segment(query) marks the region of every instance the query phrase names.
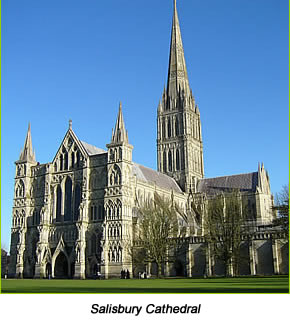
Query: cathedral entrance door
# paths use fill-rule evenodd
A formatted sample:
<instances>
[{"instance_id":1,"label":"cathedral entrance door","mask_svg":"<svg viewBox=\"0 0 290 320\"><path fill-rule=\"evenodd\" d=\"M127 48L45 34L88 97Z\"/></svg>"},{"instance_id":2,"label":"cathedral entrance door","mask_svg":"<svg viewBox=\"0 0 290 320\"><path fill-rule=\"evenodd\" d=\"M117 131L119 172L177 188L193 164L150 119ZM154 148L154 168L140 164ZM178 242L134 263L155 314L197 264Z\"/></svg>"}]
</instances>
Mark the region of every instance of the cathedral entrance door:
<instances>
[{"instance_id":1,"label":"cathedral entrance door","mask_svg":"<svg viewBox=\"0 0 290 320\"><path fill-rule=\"evenodd\" d=\"M55 261L54 270L54 277L57 278L67 278L69 277L68 272L68 264L67 259L63 252L60 252Z\"/></svg>"}]
</instances>

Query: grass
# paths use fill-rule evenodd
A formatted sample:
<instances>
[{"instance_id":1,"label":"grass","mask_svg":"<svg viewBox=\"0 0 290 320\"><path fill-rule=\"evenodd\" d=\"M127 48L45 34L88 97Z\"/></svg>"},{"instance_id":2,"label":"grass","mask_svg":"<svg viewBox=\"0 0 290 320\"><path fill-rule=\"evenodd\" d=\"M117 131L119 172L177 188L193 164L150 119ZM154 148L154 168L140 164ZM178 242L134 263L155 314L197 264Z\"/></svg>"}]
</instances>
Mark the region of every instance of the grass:
<instances>
[{"instance_id":1,"label":"grass","mask_svg":"<svg viewBox=\"0 0 290 320\"><path fill-rule=\"evenodd\" d=\"M4 293L289 293L289 280L288 276L274 276L270 277L250 277L228 278L181 278L159 279L151 279L141 280L137 279L123 280L119 279L103 280L55 280L23 279L19 280L15 279L2 279L1 284L1 292Z\"/></svg>"}]
</instances>

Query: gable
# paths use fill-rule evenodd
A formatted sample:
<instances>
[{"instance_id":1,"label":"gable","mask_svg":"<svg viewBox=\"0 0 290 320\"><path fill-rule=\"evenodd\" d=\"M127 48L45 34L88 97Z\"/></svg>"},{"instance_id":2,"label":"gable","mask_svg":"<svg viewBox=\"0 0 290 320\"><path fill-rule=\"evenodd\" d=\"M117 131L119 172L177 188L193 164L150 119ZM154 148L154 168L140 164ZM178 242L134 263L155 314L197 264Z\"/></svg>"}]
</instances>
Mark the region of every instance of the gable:
<instances>
[{"instance_id":1,"label":"gable","mask_svg":"<svg viewBox=\"0 0 290 320\"><path fill-rule=\"evenodd\" d=\"M65 170L65 168L69 169L69 163L76 163L76 165L80 166L80 161L89 157L89 155L87 151L84 147L83 145L72 130L73 129L69 129L66 133L60 146L52 162L55 169L54 171Z\"/></svg>"}]
</instances>

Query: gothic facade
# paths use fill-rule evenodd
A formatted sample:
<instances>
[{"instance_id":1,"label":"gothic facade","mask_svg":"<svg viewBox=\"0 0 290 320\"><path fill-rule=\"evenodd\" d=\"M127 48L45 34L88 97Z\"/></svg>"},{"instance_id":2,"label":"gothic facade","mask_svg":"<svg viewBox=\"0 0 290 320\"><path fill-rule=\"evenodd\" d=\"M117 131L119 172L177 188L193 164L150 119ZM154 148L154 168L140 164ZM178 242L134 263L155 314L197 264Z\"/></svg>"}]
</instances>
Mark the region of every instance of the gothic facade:
<instances>
[{"instance_id":1,"label":"gothic facade","mask_svg":"<svg viewBox=\"0 0 290 320\"><path fill-rule=\"evenodd\" d=\"M214 178L204 178L203 148L200 113L189 85L176 6L174 2L167 87L163 92L157 111L157 146L158 172L132 161L133 146L130 145L120 104L117 119L111 140L103 150L78 139L72 128L71 122L62 142L53 160L44 164L38 164L32 147L31 130L29 125L24 147L16 164L14 199L12 221L9 277L91 278L99 270L106 278L120 275L121 270L128 270L131 274L135 272L131 256L126 248L128 243L134 239L134 226L139 205L153 198L155 192L166 198L171 198L186 215L192 208L191 204L197 199L207 199L218 193L234 189L239 191L242 197L246 198L253 215L257 228L250 245L246 248L250 261L244 269L244 274L258 274L285 273L287 269L284 264L286 252L278 242L280 235L265 231L274 218L272 210L273 198L271 194L268 174L263 165L259 165L257 172ZM201 248L206 246L200 226L196 225L193 229L188 228L186 246L177 264L168 267L164 272L168 275L181 274L187 276L202 275L207 267L209 275L215 267L217 275L221 270L210 259ZM153 267L147 273L154 272Z\"/></svg>"}]
</instances>

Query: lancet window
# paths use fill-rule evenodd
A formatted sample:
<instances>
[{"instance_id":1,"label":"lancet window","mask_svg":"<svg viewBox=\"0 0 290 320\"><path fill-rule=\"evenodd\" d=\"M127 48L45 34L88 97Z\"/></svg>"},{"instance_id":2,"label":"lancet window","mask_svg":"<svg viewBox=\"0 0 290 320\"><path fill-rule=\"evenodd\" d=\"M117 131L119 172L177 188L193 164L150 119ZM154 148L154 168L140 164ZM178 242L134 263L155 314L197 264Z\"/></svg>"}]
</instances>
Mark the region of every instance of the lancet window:
<instances>
[{"instance_id":1,"label":"lancet window","mask_svg":"<svg viewBox=\"0 0 290 320\"><path fill-rule=\"evenodd\" d=\"M167 135L169 139L171 136L171 122L170 118L168 118L167 129Z\"/></svg>"},{"instance_id":2,"label":"lancet window","mask_svg":"<svg viewBox=\"0 0 290 320\"><path fill-rule=\"evenodd\" d=\"M60 171L64 170L63 169L63 156L61 153L60 158Z\"/></svg>"},{"instance_id":3,"label":"lancet window","mask_svg":"<svg viewBox=\"0 0 290 320\"><path fill-rule=\"evenodd\" d=\"M81 189L79 184L76 184L74 191L74 219L76 222L79 218L79 209L81 201Z\"/></svg>"},{"instance_id":4,"label":"lancet window","mask_svg":"<svg viewBox=\"0 0 290 320\"><path fill-rule=\"evenodd\" d=\"M179 136L179 121L177 116L175 119L175 135L178 136Z\"/></svg>"},{"instance_id":5,"label":"lancet window","mask_svg":"<svg viewBox=\"0 0 290 320\"><path fill-rule=\"evenodd\" d=\"M172 169L172 154L171 150L169 150L168 155L168 171L170 171L171 173Z\"/></svg>"},{"instance_id":6,"label":"lancet window","mask_svg":"<svg viewBox=\"0 0 290 320\"><path fill-rule=\"evenodd\" d=\"M163 119L162 122L162 138L166 138L166 133L165 130L166 132L165 127L166 127L165 124L165 119Z\"/></svg>"},{"instance_id":7,"label":"lancet window","mask_svg":"<svg viewBox=\"0 0 290 320\"><path fill-rule=\"evenodd\" d=\"M180 153L178 148L176 151L176 170L180 170Z\"/></svg>"},{"instance_id":8,"label":"lancet window","mask_svg":"<svg viewBox=\"0 0 290 320\"><path fill-rule=\"evenodd\" d=\"M61 221L61 212L62 204L61 206L62 198L62 193L60 185L57 186L56 197L56 221L59 222Z\"/></svg>"},{"instance_id":9,"label":"lancet window","mask_svg":"<svg viewBox=\"0 0 290 320\"><path fill-rule=\"evenodd\" d=\"M32 225L36 226L37 225L40 223L40 211L36 209L34 209L32 217Z\"/></svg>"},{"instance_id":10,"label":"lancet window","mask_svg":"<svg viewBox=\"0 0 290 320\"><path fill-rule=\"evenodd\" d=\"M166 151L164 151L163 154L163 171L166 172L167 170L167 161L166 157L167 159Z\"/></svg>"},{"instance_id":11,"label":"lancet window","mask_svg":"<svg viewBox=\"0 0 290 320\"><path fill-rule=\"evenodd\" d=\"M65 152L64 157L64 170L68 170L68 154L69 153Z\"/></svg>"},{"instance_id":12,"label":"lancet window","mask_svg":"<svg viewBox=\"0 0 290 320\"><path fill-rule=\"evenodd\" d=\"M64 221L71 221L72 219L72 181L70 177L67 177L65 184L65 200L64 217Z\"/></svg>"}]
</instances>

